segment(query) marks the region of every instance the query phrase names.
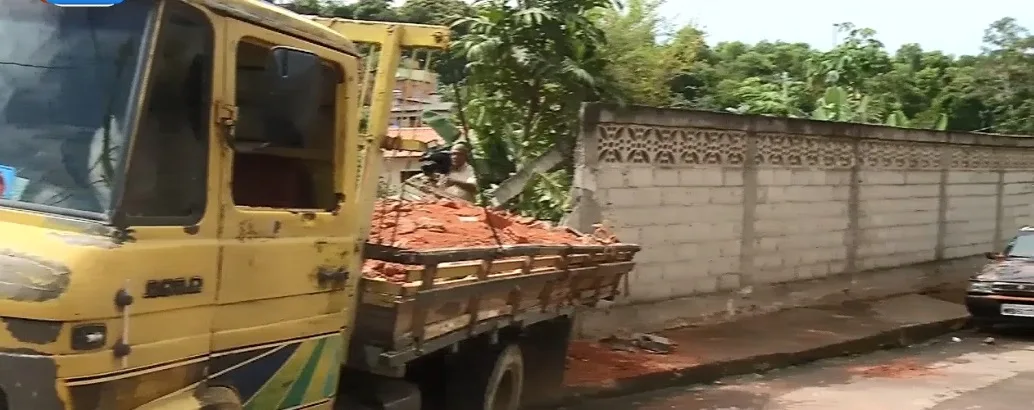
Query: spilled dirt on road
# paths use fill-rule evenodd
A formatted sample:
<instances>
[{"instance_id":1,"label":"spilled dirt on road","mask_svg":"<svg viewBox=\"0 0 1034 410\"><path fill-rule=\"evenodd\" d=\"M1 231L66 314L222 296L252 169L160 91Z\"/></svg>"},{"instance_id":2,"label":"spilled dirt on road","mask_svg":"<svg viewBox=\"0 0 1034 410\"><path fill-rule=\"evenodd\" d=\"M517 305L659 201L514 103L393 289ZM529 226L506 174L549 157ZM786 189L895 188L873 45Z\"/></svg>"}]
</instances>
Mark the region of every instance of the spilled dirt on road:
<instances>
[{"instance_id":1,"label":"spilled dirt on road","mask_svg":"<svg viewBox=\"0 0 1034 410\"><path fill-rule=\"evenodd\" d=\"M874 366L856 366L847 368L847 372L853 375L869 378L909 378L936 375L938 374L937 370L929 367L928 365L921 363L916 359L912 358L900 358L887 363Z\"/></svg>"},{"instance_id":2,"label":"spilled dirt on road","mask_svg":"<svg viewBox=\"0 0 1034 410\"><path fill-rule=\"evenodd\" d=\"M654 354L641 351L617 350L605 344L591 341L572 341L569 347L565 377L565 386L603 386L612 385L620 380L650 374L681 369L700 364L698 359L677 354Z\"/></svg>"}]
</instances>

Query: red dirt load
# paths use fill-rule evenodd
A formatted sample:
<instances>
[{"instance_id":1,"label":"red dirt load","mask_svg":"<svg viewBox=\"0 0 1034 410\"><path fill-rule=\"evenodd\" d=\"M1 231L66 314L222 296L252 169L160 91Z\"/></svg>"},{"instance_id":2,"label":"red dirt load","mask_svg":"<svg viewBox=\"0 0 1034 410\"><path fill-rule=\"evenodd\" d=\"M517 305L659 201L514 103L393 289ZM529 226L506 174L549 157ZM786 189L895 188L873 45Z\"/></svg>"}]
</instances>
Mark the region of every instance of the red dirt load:
<instances>
[{"instance_id":1,"label":"red dirt load","mask_svg":"<svg viewBox=\"0 0 1034 410\"><path fill-rule=\"evenodd\" d=\"M526 244L559 244L584 245L616 243L618 239L601 227L592 235L581 235L564 227L554 227L550 223L516 215L506 212L492 211L463 201L439 200L415 201L381 200L376 203L372 218L369 242L405 249L416 250ZM368 259L364 265L364 276L397 279L404 271L404 267Z\"/></svg>"}]
</instances>

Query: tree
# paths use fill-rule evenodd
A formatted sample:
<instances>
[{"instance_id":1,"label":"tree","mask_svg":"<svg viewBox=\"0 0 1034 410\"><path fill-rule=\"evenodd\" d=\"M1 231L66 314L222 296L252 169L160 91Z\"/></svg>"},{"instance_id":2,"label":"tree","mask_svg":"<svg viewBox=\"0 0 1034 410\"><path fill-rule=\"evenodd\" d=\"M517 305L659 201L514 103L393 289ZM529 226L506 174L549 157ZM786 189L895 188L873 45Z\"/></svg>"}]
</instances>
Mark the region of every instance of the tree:
<instances>
[{"instance_id":1,"label":"tree","mask_svg":"<svg viewBox=\"0 0 1034 410\"><path fill-rule=\"evenodd\" d=\"M321 14L324 8L324 4L318 0L294 0L296 1L282 2L273 2L283 7L296 13L310 15L316 15Z\"/></svg>"},{"instance_id":2,"label":"tree","mask_svg":"<svg viewBox=\"0 0 1034 410\"><path fill-rule=\"evenodd\" d=\"M804 83L792 79L787 72L783 74L779 83L768 82L758 77L751 77L734 84L736 89L732 91L732 96L741 101L740 105L734 108L729 108L728 111L741 114L756 114L795 117L801 117L805 113L798 107L802 105L800 101L804 88ZM734 85L730 82L729 87Z\"/></svg>"},{"instance_id":3,"label":"tree","mask_svg":"<svg viewBox=\"0 0 1034 410\"><path fill-rule=\"evenodd\" d=\"M549 219L558 219L565 209L569 185L570 165L580 106L583 101L592 101L608 95L610 88L605 74L607 62L601 52L606 43L606 35L587 14L613 7L609 0L549 0L509 2L505 0L490 0L479 4L477 16L459 20L454 26L467 31L452 46L468 60L464 81L465 95L460 102L463 117L476 136L475 153L482 161L479 180L486 184L501 182L525 162L542 154L556 144L565 147L568 169L541 174L519 199L518 207L530 214Z\"/></svg>"},{"instance_id":4,"label":"tree","mask_svg":"<svg viewBox=\"0 0 1034 410\"><path fill-rule=\"evenodd\" d=\"M990 118L994 132L1034 134L1034 37L1026 28L1019 26L1014 18L1005 18L995 22L986 30L984 38L985 49L975 71L976 86L972 94L985 101L988 107L985 112Z\"/></svg>"},{"instance_id":5,"label":"tree","mask_svg":"<svg viewBox=\"0 0 1034 410\"><path fill-rule=\"evenodd\" d=\"M817 51L806 44L762 41L758 43L728 42L707 46L705 32L690 24L678 28L658 14L662 0L628 0L626 9L618 11L605 0L486 0L471 5L463 0L408 0L396 9L389 0L361 0L351 4L327 0L297 0L277 3L302 14L447 25L461 16L484 19L477 33L464 32L474 24L454 25L455 52L436 57L434 67L449 97L469 93L473 103L484 103L489 88L503 92L498 98L514 97L524 102L530 89L538 90L540 101L550 101L555 86L568 90L566 81L579 76L598 85L576 89L566 98L578 102L599 97L639 104L695 108L781 116L810 116L934 128L945 123L947 129L1034 134L1034 36L1011 17L994 22L985 33L983 53L971 56L952 56L909 43L890 53L873 30L847 22L836 25L841 41L831 51ZM555 69L562 81L549 76L536 80L544 68ZM486 86L488 80L519 87L508 92L504 86ZM484 67L503 68L498 74L486 75ZM499 62L487 61L485 54L501 57ZM450 85L466 84L458 95ZM849 105L865 112L843 112ZM514 68L539 70L516 73ZM480 59L467 64L471 55ZM574 10L585 11L580 15L570 14Z\"/></svg>"},{"instance_id":6,"label":"tree","mask_svg":"<svg viewBox=\"0 0 1034 410\"><path fill-rule=\"evenodd\" d=\"M828 51L816 50L807 44L767 41L751 44L735 41L708 45L706 32L693 25L675 26L658 13L662 0L627 0L627 7L619 11L609 0L482 0L469 4L464 0L408 0L397 9L387 0L362 0L347 5L337 1L295 0L283 5L300 13L361 19L452 25L451 51L433 60L446 94L459 104L453 118L433 118L436 126L458 126L475 146L475 163L483 188L490 188L547 151L561 146L566 159L560 168L535 174L532 184L511 204L527 214L548 219L558 218L565 208L580 104L585 101L608 100L650 105L728 111L736 113L882 124L903 127L1010 133L1034 135L1034 35L1011 18L1004 18L989 26L984 37L985 48L978 55L956 56L910 44L888 51L875 31L846 22L836 25L840 42Z\"/></svg>"},{"instance_id":7,"label":"tree","mask_svg":"<svg viewBox=\"0 0 1034 410\"><path fill-rule=\"evenodd\" d=\"M689 26L675 32L670 31L667 24L657 13L663 0L629 0L624 10L601 9L594 18L602 30L607 33L607 43L601 47L601 53L608 56L611 63L606 73L613 81L616 93L629 103L646 105L665 106L673 102L675 95L671 89L675 81L691 67L697 51L703 44L701 33ZM661 36L672 38L662 44L656 40Z\"/></svg>"},{"instance_id":8,"label":"tree","mask_svg":"<svg viewBox=\"0 0 1034 410\"><path fill-rule=\"evenodd\" d=\"M350 18L361 20L386 21L401 21L400 17L395 9L392 5L390 0L358 0L352 7L353 14Z\"/></svg>"},{"instance_id":9,"label":"tree","mask_svg":"<svg viewBox=\"0 0 1034 410\"><path fill-rule=\"evenodd\" d=\"M450 25L460 18L474 15L474 10L472 6L460 0L407 0L396 12L402 20L408 22L424 24L443 25Z\"/></svg>"}]
</instances>

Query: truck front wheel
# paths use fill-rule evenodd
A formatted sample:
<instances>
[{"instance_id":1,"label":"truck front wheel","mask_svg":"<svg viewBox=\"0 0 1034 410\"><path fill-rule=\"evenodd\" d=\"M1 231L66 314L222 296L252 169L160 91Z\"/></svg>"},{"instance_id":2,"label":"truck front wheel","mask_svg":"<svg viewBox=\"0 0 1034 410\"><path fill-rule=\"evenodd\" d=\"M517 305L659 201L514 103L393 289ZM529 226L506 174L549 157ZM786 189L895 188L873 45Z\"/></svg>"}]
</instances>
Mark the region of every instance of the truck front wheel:
<instances>
[{"instance_id":1,"label":"truck front wheel","mask_svg":"<svg viewBox=\"0 0 1034 410\"><path fill-rule=\"evenodd\" d=\"M519 410L524 383L524 362L520 347L516 344L511 344L502 349L492 349L488 352L467 355L466 360L458 361L449 376L451 388L448 399L450 410Z\"/></svg>"}]
</instances>

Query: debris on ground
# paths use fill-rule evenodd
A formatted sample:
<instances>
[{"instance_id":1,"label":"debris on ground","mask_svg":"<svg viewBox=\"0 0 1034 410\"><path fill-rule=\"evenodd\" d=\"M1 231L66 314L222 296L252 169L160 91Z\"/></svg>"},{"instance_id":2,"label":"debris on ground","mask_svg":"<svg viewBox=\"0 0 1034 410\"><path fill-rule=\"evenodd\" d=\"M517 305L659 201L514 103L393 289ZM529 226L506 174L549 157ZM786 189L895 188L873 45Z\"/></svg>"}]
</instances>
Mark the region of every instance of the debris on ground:
<instances>
[{"instance_id":1,"label":"debris on ground","mask_svg":"<svg viewBox=\"0 0 1034 410\"><path fill-rule=\"evenodd\" d=\"M892 361L888 363L875 366L861 366L848 368L848 372L859 376L871 378L907 378L932 375L938 374L935 370L930 368L914 359L908 358L903 358Z\"/></svg>"},{"instance_id":2,"label":"debris on ground","mask_svg":"<svg viewBox=\"0 0 1034 410\"><path fill-rule=\"evenodd\" d=\"M600 340L600 343L611 348L610 349L630 352L643 351L658 354L668 354L672 353L678 344L668 338L651 334L641 333L633 333L625 335L613 335L607 338Z\"/></svg>"},{"instance_id":3,"label":"debris on ground","mask_svg":"<svg viewBox=\"0 0 1034 410\"><path fill-rule=\"evenodd\" d=\"M679 354L672 354L662 355L645 353L641 351L629 351L616 349L600 342L585 341L575 340L569 346L565 376L565 386L594 386L607 385L618 380L691 367L698 365L700 359Z\"/></svg>"},{"instance_id":4,"label":"debris on ground","mask_svg":"<svg viewBox=\"0 0 1034 410\"><path fill-rule=\"evenodd\" d=\"M489 210L464 201L446 199L409 201L387 199L377 201L372 216L369 242L411 250L417 250L531 244L590 245L618 243L617 238L602 226L597 226L593 235L582 234L565 227L557 227L546 221L541 221L503 211ZM407 266L368 259L363 266L363 276L383 278L395 281L404 281Z\"/></svg>"},{"instance_id":5,"label":"debris on ground","mask_svg":"<svg viewBox=\"0 0 1034 410\"><path fill-rule=\"evenodd\" d=\"M983 342L986 345L991 345L995 344L996 340L992 337L988 337L984 339Z\"/></svg>"},{"instance_id":6,"label":"debris on ground","mask_svg":"<svg viewBox=\"0 0 1034 410\"><path fill-rule=\"evenodd\" d=\"M954 342L961 342L962 340L961 338L957 337L952 337L951 341L952 340Z\"/></svg>"}]
</instances>

